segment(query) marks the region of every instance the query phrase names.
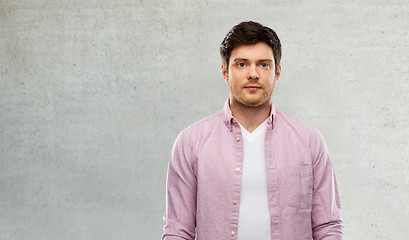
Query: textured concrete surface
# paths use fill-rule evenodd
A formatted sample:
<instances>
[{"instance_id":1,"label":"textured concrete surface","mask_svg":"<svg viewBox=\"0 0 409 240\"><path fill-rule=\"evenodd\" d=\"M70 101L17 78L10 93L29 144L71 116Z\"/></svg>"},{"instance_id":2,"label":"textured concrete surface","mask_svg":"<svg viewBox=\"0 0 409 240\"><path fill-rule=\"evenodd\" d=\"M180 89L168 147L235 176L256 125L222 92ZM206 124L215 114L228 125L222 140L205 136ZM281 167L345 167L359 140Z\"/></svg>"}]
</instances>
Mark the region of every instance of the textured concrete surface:
<instances>
[{"instance_id":1,"label":"textured concrete surface","mask_svg":"<svg viewBox=\"0 0 409 240\"><path fill-rule=\"evenodd\" d=\"M275 29L283 43L282 76L277 85L274 100L279 109L299 117L320 129L327 141L335 167L340 190L346 239L357 240L389 239L405 240L409 234L407 223L409 212L409 109L409 4L406 0L376 1L144 1L118 0L114 1L92 1L0 0L0 240L51 239L159 239L162 232L165 203L165 180L168 157L174 140L180 130L197 120L220 109L228 95L227 88L221 77L218 45L233 25L245 20L256 20Z\"/></svg>"}]
</instances>

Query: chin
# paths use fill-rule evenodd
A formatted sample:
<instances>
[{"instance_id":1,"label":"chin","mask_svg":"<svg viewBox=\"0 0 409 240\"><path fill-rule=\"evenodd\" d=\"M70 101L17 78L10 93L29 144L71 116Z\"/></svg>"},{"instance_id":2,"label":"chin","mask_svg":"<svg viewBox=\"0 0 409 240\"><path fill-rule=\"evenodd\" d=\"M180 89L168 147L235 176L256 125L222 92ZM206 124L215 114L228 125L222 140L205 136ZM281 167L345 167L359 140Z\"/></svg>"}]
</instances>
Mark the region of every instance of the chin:
<instances>
[{"instance_id":1,"label":"chin","mask_svg":"<svg viewBox=\"0 0 409 240\"><path fill-rule=\"evenodd\" d=\"M258 103L254 103L252 104L247 104L248 107L256 108L261 106L264 104Z\"/></svg>"},{"instance_id":2,"label":"chin","mask_svg":"<svg viewBox=\"0 0 409 240\"><path fill-rule=\"evenodd\" d=\"M259 100L244 100L246 101L242 101L242 104L248 107L258 107L264 104L263 103L263 102Z\"/></svg>"},{"instance_id":3,"label":"chin","mask_svg":"<svg viewBox=\"0 0 409 240\"><path fill-rule=\"evenodd\" d=\"M242 104L249 107L259 107L261 106L269 103L269 99L261 99L257 98L259 99L243 99Z\"/></svg>"},{"instance_id":4,"label":"chin","mask_svg":"<svg viewBox=\"0 0 409 240\"><path fill-rule=\"evenodd\" d=\"M256 108L261 106L267 103L269 103L269 99L259 96L240 96L234 95L232 96L235 102L243 106L251 108Z\"/></svg>"}]
</instances>

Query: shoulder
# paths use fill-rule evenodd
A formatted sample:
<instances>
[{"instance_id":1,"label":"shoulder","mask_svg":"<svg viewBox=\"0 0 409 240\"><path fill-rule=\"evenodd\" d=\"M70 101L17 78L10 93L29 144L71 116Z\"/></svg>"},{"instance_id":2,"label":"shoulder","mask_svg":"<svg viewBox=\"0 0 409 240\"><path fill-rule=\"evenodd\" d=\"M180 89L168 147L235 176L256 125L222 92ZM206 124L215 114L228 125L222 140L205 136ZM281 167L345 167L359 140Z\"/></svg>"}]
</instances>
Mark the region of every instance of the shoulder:
<instances>
[{"instance_id":1,"label":"shoulder","mask_svg":"<svg viewBox=\"0 0 409 240\"><path fill-rule=\"evenodd\" d=\"M191 133L191 132L207 130L210 127L214 126L215 124L222 123L223 121L223 111L219 111L200 120L192 124L183 130L181 131L184 132Z\"/></svg>"},{"instance_id":2,"label":"shoulder","mask_svg":"<svg viewBox=\"0 0 409 240\"><path fill-rule=\"evenodd\" d=\"M186 128L181 131L180 135L187 136L195 135L196 136L202 136L206 134L206 132L210 132L210 130L215 128L218 125L223 123L223 119L224 115L223 116L223 111L219 111L196 122L192 124Z\"/></svg>"},{"instance_id":3,"label":"shoulder","mask_svg":"<svg viewBox=\"0 0 409 240\"><path fill-rule=\"evenodd\" d=\"M192 124L181 131L178 136L176 142L190 143L195 142L201 138L205 137L209 134L221 124L223 124L223 120L224 116L223 111L219 111L200 120Z\"/></svg>"},{"instance_id":4,"label":"shoulder","mask_svg":"<svg viewBox=\"0 0 409 240\"><path fill-rule=\"evenodd\" d=\"M307 136L320 134L317 128L314 127L310 125L304 121L296 117L283 112L277 110L277 115L276 124L281 127L288 131L292 132L296 132L301 135L307 135Z\"/></svg>"},{"instance_id":5,"label":"shoulder","mask_svg":"<svg viewBox=\"0 0 409 240\"><path fill-rule=\"evenodd\" d=\"M182 156L189 164L193 166L197 158L197 152L203 144L203 143L207 141L212 137L210 137L214 131L218 131L220 128L220 124L223 124L223 118L224 116L222 112L218 112L202 119L194 123L181 131L177 137L175 141L173 146L172 153L173 158L179 159Z\"/></svg>"},{"instance_id":6,"label":"shoulder","mask_svg":"<svg viewBox=\"0 0 409 240\"><path fill-rule=\"evenodd\" d=\"M277 114L276 125L277 129L281 134L289 139L294 143L301 144L310 149L314 156L321 150L326 149L326 145L323 137L321 133L317 128L312 126L304 121L298 118L283 112L277 110Z\"/></svg>"}]
</instances>

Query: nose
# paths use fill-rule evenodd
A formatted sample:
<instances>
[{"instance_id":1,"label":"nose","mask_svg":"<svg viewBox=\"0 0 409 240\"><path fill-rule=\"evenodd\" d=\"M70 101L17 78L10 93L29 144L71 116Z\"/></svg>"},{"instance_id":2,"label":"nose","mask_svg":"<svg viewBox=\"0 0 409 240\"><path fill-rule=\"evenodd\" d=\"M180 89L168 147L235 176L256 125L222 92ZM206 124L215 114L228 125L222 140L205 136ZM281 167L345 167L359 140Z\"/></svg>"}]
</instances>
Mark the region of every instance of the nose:
<instances>
[{"instance_id":1,"label":"nose","mask_svg":"<svg viewBox=\"0 0 409 240\"><path fill-rule=\"evenodd\" d=\"M248 79L258 79L259 77L259 75L257 71L256 66L253 65L249 68Z\"/></svg>"}]
</instances>

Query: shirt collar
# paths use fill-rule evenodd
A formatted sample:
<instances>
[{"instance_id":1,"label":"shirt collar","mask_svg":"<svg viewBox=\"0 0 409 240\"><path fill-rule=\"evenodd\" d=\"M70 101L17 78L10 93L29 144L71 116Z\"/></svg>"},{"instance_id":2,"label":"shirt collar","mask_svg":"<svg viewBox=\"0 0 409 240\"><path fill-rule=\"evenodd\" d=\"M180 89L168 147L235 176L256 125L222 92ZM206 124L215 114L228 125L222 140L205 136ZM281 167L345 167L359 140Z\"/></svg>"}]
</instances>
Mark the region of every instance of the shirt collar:
<instances>
[{"instance_id":1,"label":"shirt collar","mask_svg":"<svg viewBox=\"0 0 409 240\"><path fill-rule=\"evenodd\" d=\"M232 116L232 113L230 107L230 99L228 98L225 103L223 111L224 113L224 121L225 125L229 128L230 132L232 128L231 127L232 121L234 124L237 120ZM276 117L276 109L274 105L274 102L272 102L271 106L270 115L267 120L267 124L271 126L273 128L275 127Z\"/></svg>"}]
</instances>

